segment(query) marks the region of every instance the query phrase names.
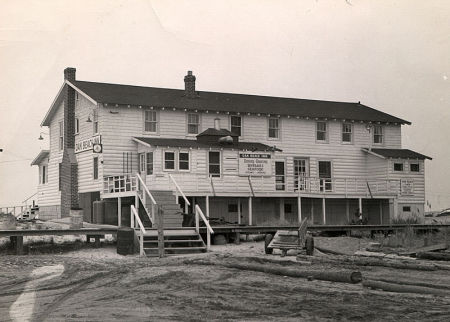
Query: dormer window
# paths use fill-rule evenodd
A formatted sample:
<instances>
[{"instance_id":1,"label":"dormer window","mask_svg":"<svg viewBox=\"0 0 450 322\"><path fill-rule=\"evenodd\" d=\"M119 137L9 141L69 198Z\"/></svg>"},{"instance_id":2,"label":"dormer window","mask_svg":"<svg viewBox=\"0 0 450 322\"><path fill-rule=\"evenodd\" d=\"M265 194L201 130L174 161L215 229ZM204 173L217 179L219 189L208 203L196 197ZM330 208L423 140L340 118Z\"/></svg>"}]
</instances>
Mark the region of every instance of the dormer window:
<instances>
[{"instance_id":1,"label":"dormer window","mask_svg":"<svg viewBox=\"0 0 450 322\"><path fill-rule=\"evenodd\" d=\"M353 133L352 124L350 123L343 123L342 126L342 142L345 143L352 143L353 141Z\"/></svg>"},{"instance_id":2,"label":"dormer window","mask_svg":"<svg viewBox=\"0 0 450 322\"><path fill-rule=\"evenodd\" d=\"M187 129L188 134L197 134L199 133L200 123L200 115L197 113L189 113L188 112Z\"/></svg>"},{"instance_id":3,"label":"dormer window","mask_svg":"<svg viewBox=\"0 0 450 322\"><path fill-rule=\"evenodd\" d=\"M318 122L316 122L316 140L320 142L327 142L328 135L327 134L327 123L322 121Z\"/></svg>"},{"instance_id":4,"label":"dormer window","mask_svg":"<svg viewBox=\"0 0 450 322\"><path fill-rule=\"evenodd\" d=\"M232 133L237 135L240 136L242 135L242 129L241 131L242 125L242 121L241 116L234 116L234 115L230 117L230 129Z\"/></svg>"},{"instance_id":5,"label":"dormer window","mask_svg":"<svg viewBox=\"0 0 450 322\"><path fill-rule=\"evenodd\" d=\"M268 136L269 138L278 139L280 136L279 118L269 118L268 123Z\"/></svg>"},{"instance_id":6,"label":"dormer window","mask_svg":"<svg viewBox=\"0 0 450 322\"><path fill-rule=\"evenodd\" d=\"M148 111L144 111L144 131L147 132L153 133L157 133L158 123L157 116L157 112L153 110L146 110Z\"/></svg>"}]
</instances>

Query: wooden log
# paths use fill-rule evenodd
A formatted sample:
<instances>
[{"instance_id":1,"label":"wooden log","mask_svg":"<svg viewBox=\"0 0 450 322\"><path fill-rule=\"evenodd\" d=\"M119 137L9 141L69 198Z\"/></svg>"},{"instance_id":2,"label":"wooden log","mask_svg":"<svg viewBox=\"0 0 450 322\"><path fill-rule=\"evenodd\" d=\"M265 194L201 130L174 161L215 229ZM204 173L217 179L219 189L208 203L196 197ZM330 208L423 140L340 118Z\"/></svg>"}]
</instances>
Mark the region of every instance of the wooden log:
<instances>
[{"instance_id":1,"label":"wooden log","mask_svg":"<svg viewBox=\"0 0 450 322\"><path fill-rule=\"evenodd\" d=\"M301 270L297 268L289 268L281 266L252 264L250 263L228 262L222 262L202 260L197 260L184 261L186 263L200 265L216 265L231 268L261 272L277 275L303 278L321 280L336 282L351 283L360 283L362 280L362 274L358 271L329 271L307 270Z\"/></svg>"},{"instance_id":2,"label":"wooden log","mask_svg":"<svg viewBox=\"0 0 450 322\"><path fill-rule=\"evenodd\" d=\"M365 287L373 289L379 289L385 291L400 293L430 294L446 296L450 295L450 292L444 290L426 287L420 286L407 285L403 285L372 280L364 280L362 284Z\"/></svg>"},{"instance_id":3,"label":"wooden log","mask_svg":"<svg viewBox=\"0 0 450 322\"><path fill-rule=\"evenodd\" d=\"M431 284L428 282L422 282L414 280L400 279L392 279L380 277L377 277L372 279L372 277L370 280L378 281L387 283L404 285L419 286L431 288L435 289L439 289L448 290L450 293L450 285L440 284Z\"/></svg>"},{"instance_id":4,"label":"wooden log","mask_svg":"<svg viewBox=\"0 0 450 322\"><path fill-rule=\"evenodd\" d=\"M416 254L416 256L417 258L435 260L446 261L450 261L450 253L434 252L420 252Z\"/></svg>"},{"instance_id":5,"label":"wooden log","mask_svg":"<svg viewBox=\"0 0 450 322\"><path fill-rule=\"evenodd\" d=\"M409 255L407 256L413 255L419 253L436 251L448 249L448 245L445 243L441 243L439 244L438 244L412 249L408 251L400 253L400 255Z\"/></svg>"},{"instance_id":6,"label":"wooden log","mask_svg":"<svg viewBox=\"0 0 450 322\"><path fill-rule=\"evenodd\" d=\"M320 247L315 245L314 247L320 251L327 254L340 255L348 255L348 254L334 250L323 247Z\"/></svg>"}]
</instances>

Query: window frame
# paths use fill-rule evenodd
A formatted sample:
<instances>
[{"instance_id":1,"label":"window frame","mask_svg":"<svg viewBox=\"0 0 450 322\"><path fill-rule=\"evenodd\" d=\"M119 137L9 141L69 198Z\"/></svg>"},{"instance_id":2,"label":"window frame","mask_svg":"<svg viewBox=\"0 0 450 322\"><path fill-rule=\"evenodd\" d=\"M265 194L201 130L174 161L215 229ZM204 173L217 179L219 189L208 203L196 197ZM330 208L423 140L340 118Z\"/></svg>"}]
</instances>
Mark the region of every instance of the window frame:
<instances>
[{"instance_id":1,"label":"window frame","mask_svg":"<svg viewBox=\"0 0 450 322\"><path fill-rule=\"evenodd\" d=\"M158 134L159 132L159 115L158 111L154 110L144 110L143 113L143 132L149 134ZM147 131L146 128L147 123L154 124L155 124L155 131ZM154 113L155 117L155 120L147 120L147 114L149 113Z\"/></svg>"},{"instance_id":2,"label":"window frame","mask_svg":"<svg viewBox=\"0 0 450 322\"><path fill-rule=\"evenodd\" d=\"M403 161L393 161L393 172L404 172L405 168L404 163ZM396 170L396 165L401 165L401 170Z\"/></svg>"},{"instance_id":3,"label":"window frame","mask_svg":"<svg viewBox=\"0 0 450 322\"><path fill-rule=\"evenodd\" d=\"M416 173L420 173L420 163L418 162L410 162L409 165L409 172ZM412 170L411 166L413 165L416 165L417 166L417 170Z\"/></svg>"},{"instance_id":4,"label":"window frame","mask_svg":"<svg viewBox=\"0 0 450 322\"><path fill-rule=\"evenodd\" d=\"M140 154L139 152L139 173L143 173L146 172L146 153L141 152Z\"/></svg>"},{"instance_id":5,"label":"window frame","mask_svg":"<svg viewBox=\"0 0 450 322\"><path fill-rule=\"evenodd\" d=\"M75 117L74 123L75 121L74 128L74 135L78 135L79 133L79 118L77 117Z\"/></svg>"},{"instance_id":6,"label":"window frame","mask_svg":"<svg viewBox=\"0 0 450 322\"><path fill-rule=\"evenodd\" d=\"M98 180L99 178L99 158L98 156L94 156L92 160L93 160L93 171L92 176L93 174L93 180Z\"/></svg>"},{"instance_id":7,"label":"window frame","mask_svg":"<svg viewBox=\"0 0 450 322\"><path fill-rule=\"evenodd\" d=\"M315 138L317 143L328 143L329 136L328 131L329 133L329 129L328 122L326 121L316 121L315 128ZM318 124L324 124L325 126L325 130L319 130L318 126L320 125ZM320 133L324 133L324 138L323 140L318 138L318 134Z\"/></svg>"},{"instance_id":8,"label":"window frame","mask_svg":"<svg viewBox=\"0 0 450 322\"><path fill-rule=\"evenodd\" d=\"M146 163L145 162L146 170L146 174L149 175L153 175L154 169L154 152L152 151L150 151L145 153L145 157ZM151 171L149 171L149 165L151 165ZM151 155L151 158L149 158L149 155Z\"/></svg>"},{"instance_id":9,"label":"window frame","mask_svg":"<svg viewBox=\"0 0 450 322\"><path fill-rule=\"evenodd\" d=\"M354 128L352 123L347 122L343 122L342 124L341 131L341 143L344 144L353 144L353 137L354 139L353 131L354 133L353 128ZM344 136L345 134L349 134L350 137L350 141L344 141ZM350 126L350 132L346 132L344 131L346 126Z\"/></svg>"},{"instance_id":10,"label":"window frame","mask_svg":"<svg viewBox=\"0 0 450 322\"><path fill-rule=\"evenodd\" d=\"M42 164L40 167L40 174L39 178L40 184L44 185L48 183L48 164Z\"/></svg>"},{"instance_id":11,"label":"window frame","mask_svg":"<svg viewBox=\"0 0 450 322\"><path fill-rule=\"evenodd\" d=\"M187 112L186 117L186 134L189 136L194 136L199 134L200 132L201 134L201 117L200 113L196 112ZM196 115L198 119L197 118L198 123L190 123L190 115ZM189 128L190 130L190 125L196 125L197 127L197 132L195 133L190 133Z\"/></svg>"},{"instance_id":12,"label":"window frame","mask_svg":"<svg viewBox=\"0 0 450 322\"><path fill-rule=\"evenodd\" d=\"M317 175L319 179L319 184L321 192L333 192L334 188L333 177L334 176L333 169L333 160L321 159L317 161ZM320 163L323 162L328 162L330 165L330 177L321 177L320 174ZM322 186L321 180L323 179L324 181ZM326 188L329 187L329 189ZM329 179L328 181L326 180Z\"/></svg>"},{"instance_id":13,"label":"window frame","mask_svg":"<svg viewBox=\"0 0 450 322\"><path fill-rule=\"evenodd\" d=\"M177 170L181 172L188 172L192 169L190 167L190 162L191 158L190 153L189 151L178 151L177 156ZM181 162L182 162L186 163L186 160L181 161L180 154L187 154L188 158L187 162L188 168L186 169L181 169L180 164L181 166Z\"/></svg>"},{"instance_id":14,"label":"window frame","mask_svg":"<svg viewBox=\"0 0 450 322\"><path fill-rule=\"evenodd\" d=\"M385 131L383 126L381 125L375 125L373 126L372 143L375 145L384 145L385 139L384 134L385 136ZM375 142L375 137L381 138L381 142ZM376 129L380 129L381 133L376 134Z\"/></svg>"},{"instance_id":15,"label":"window frame","mask_svg":"<svg viewBox=\"0 0 450 322\"><path fill-rule=\"evenodd\" d=\"M244 136L243 135L243 119L241 115L230 115L230 132L239 136L240 137ZM233 118L239 118L239 126L233 126ZM233 133L233 128L238 128L239 130L239 134L234 132Z\"/></svg>"},{"instance_id":16,"label":"window frame","mask_svg":"<svg viewBox=\"0 0 450 322\"><path fill-rule=\"evenodd\" d=\"M59 136L58 141L59 151L62 151L64 148L64 121L61 121L57 124L59 124Z\"/></svg>"},{"instance_id":17,"label":"window frame","mask_svg":"<svg viewBox=\"0 0 450 322\"><path fill-rule=\"evenodd\" d=\"M279 117L268 117L267 130L268 128L267 136L269 140L280 140L281 138L281 118ZM276 120L277 122L277 127L275 128L273 127L271 128L270 120ZM270 136L270 132L272 128L272 130L276 130L277 136L275 137Z\"/></svg>"},{"instance_id":18,"label":"window frame","mask_svg":"<svg viewBox=\"0 0 450 322\"><path fill-rule=\"evenodd\" d=\"M163 171L173 172L176 171L177 160L176 155L176 151L174 150L164 150L163 153ZM173 153L173 160L169 160L169 161L173 161L173 169L169 168L166 167L166 153Z\"/></svg>"},{"instance_id":19,"label":"window frame","mask_svg":"<svg viewBox=\"0 0 450 322\"><path fill-rule=\"evenodd\" d=\"M221 178L222 176L222 155L221 151L211 150L213 151L207 151L208 153L207 157L208 161L207 171L208 177ZM213 153L219 153L219 173L217 176L216 172L214 175L211 175L210 168L211 165L210 160L210 154ZM218 165L216 164L211 164L214 165Z\"/></svg>"}]
</instances>

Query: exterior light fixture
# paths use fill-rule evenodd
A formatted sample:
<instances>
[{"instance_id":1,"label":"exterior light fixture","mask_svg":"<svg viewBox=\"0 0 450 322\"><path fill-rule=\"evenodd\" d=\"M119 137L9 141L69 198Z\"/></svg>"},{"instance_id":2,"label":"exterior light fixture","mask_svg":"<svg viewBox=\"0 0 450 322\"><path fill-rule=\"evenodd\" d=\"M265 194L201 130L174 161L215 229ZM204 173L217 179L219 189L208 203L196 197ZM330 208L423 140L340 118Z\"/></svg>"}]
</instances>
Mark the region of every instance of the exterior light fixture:
<instances>
[{"instance_id":1,"label":"exterior light fixture","mask_svg":"<svg viewBox=\"0 0 450 322\"><path fill-rule=\"evenodd\" d=\"M43 133L45 135L50 135L48 133L44 132L40 132L40 134L38 140L44 140L43 135L42 137Z\"/></svg>"},{"instance_id":2,"label":"exterior light fixture","mask_svg":"<svg viewBox=\"0 0 450 322\"><path fill-rule=\"evenodd\" d=\"M90 115L88 115L88 117L86 121L87 123L91 123L92 121L90 117Z\"/></svg>"}]
</instances>

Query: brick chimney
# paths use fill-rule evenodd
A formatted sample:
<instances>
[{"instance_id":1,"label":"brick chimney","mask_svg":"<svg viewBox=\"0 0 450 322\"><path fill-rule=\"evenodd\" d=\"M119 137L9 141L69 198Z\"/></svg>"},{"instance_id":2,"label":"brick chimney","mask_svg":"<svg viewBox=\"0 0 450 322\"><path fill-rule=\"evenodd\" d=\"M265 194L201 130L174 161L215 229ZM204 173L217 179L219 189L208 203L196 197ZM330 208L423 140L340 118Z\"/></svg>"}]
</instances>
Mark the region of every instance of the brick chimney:
<instances>
[{"instance_id":1,"label":"brick chimney","mask_svg":"<svg viewBox=\"0 0 450 322\"><path fill-rule=\"evenodd\" d=\"M74 152L75 140L75 90L70 86L66 85L63 94L63 115L64 133L63 156L61 163L60 173L61 191L61 213L62 217L66 217L70 215L70 208L78 208L79 204L78 191L78 167L76 157ZM76 69L68 67L64 71L64 79L72 82L76 80Z\"/></svg>"},{"instance_id":2,"label":"brick chimney","mask_svg":"<svg viewBox=\"0 0 450 322\"><path fill-rule=\"evenodd\" d=\"M197 96L196 92L195 91L195 84L196 78L192 73L192 71L188 71L188 74L184 77L185 87L185 96L188 98L196 98Z\"/></svg>"}]
</instances>

